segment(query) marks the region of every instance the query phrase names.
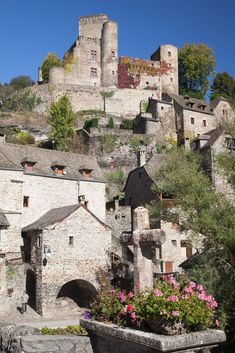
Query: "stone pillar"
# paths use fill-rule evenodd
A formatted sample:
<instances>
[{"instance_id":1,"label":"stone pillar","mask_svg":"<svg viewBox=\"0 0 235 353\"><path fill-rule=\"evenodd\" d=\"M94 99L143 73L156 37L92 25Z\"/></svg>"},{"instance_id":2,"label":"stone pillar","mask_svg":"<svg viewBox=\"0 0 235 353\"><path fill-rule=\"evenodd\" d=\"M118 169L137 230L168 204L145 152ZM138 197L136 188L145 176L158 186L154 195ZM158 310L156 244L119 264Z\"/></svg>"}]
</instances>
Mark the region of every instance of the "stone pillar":
<instances>
[{"instance_id":1,"label":"stone pillar","mask_svg":"<svg viewBox=\"0 0 235 353\"><path fill-rule=\"evenodd\" d=\"M153 288L153 276L152 263L153 257L152 248L163 243L165 240L165 233L160 229L150 229L148 210L143 207L139 207L134 210L133 217L133 226L134 230L133 232L132 239L134 247L134 289L136 290L139 288L148 287Z\"/></svg>"},{"instance_id":2,"label":"stone pillar","mask_svg":"<svg viewBox=\"0 0 235 353\"><path fill-rule=\"evenodd\" d=\"M143 147L138 151L138 167L140 167L146 164L146 149L147 148Z\"/></svg>"}]
</instances>

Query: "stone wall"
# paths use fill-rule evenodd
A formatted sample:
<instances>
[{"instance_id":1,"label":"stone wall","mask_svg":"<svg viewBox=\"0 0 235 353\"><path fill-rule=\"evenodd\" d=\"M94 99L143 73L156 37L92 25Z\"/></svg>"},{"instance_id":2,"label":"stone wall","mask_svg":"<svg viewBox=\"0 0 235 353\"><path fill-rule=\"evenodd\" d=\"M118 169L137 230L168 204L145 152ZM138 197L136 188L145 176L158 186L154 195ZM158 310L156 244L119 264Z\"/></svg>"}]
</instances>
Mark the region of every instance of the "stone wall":
<instances>
[{"instance_id":1,"label":"stone wall","mask_svg":"<svg viewBox=\"0 0 235 353\"><path fill-rule=\"evenodd\" d=\"M103 100L99 92L105 89L103 88L94 87L94 88L69 84L45 84L41 85L36 85L30 88L31 91L35 93L39 97L41 97L42 101L34 110L40 113L47 114L50 104L66 94L70 99L74 110L77 111L94 109L97 110L103 110ZM126 89L110 88L106 91L114 91L114 96L110 98L106 99L106 113L121 116L134 116L140 112L140 103L143 99L147 101L149 97L153 97L158 98L158 91L154 90Z\"/></svg>"}]
</instances>

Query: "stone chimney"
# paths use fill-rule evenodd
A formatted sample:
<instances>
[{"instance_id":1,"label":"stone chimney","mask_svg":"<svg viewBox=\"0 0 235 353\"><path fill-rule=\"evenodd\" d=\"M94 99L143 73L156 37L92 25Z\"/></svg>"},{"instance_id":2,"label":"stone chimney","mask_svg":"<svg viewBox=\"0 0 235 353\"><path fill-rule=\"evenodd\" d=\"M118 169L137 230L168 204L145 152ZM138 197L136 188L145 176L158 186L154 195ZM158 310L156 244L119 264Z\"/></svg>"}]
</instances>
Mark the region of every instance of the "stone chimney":
<instances>
[{"instance_id":1,"label":"stone chimney","mask_svg":"<svg viewBox=\"0 0 235 353\"><path fill-rule=\"evenodd\" d=\"M138 167L140 167L146 164L146 148L143 146L138 152Z\"/></svg>"},{"instance_id":2,"label":"stone chimney","mask_svg":"<svg viewBox=\"0 0 235 353\"><path fill-rule=\"evenodd\" d=\"M79 195L78 197L78 201L79 205L86 205L85 196L86 195Z\"/></svg>"},{"instance_id":3,"label":"stone chimney","mask_svg":"<svg viewBox=\"0 0 235 353\"><path fill-rule=\"evenodd\" d=\"M115 197L114 200L114 207L115 211L118 211L119 207L119 197Z\"/></svg>"}]
</instances>

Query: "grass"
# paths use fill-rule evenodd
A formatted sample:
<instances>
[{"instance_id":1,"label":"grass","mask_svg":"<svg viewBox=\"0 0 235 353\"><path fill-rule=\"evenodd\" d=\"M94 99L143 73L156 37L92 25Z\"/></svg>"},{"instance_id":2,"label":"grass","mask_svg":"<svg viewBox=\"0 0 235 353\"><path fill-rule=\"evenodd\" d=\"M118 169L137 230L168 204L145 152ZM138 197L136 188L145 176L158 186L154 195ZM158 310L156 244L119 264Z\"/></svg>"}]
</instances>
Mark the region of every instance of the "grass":
<instances>
[{"instance_id":1,"label":"grass","mask_svg":"<svg viewBox=\"0 0 235 353\"><path fill-rule=\"evenodd\" d=\"M60 328L52 328L44 327L40 329L40 333L43 335L80 335L78 336L83 335L83 336L88 334L86 330L79 325L72 325L68 326Z\"/></svg>"}]
</instances>

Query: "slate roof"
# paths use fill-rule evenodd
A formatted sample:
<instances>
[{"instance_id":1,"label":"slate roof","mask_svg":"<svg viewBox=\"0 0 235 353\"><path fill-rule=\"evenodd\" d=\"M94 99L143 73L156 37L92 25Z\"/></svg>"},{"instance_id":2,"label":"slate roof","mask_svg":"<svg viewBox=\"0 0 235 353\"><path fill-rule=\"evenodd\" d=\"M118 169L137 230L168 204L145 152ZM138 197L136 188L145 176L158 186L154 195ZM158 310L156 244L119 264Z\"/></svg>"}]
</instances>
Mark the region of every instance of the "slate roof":
<instances>
[{"instance_id":1,"label":"slate roof","mask_svg":"<svg viewBox=\"0 0 235 353\"><path fill-rule=\"evenodd\" d=\"M0 208L0 226L8 226L10 225L8 221L6 216L5 215Z\"/></svg>"},{"instance_id":2,"label":"slate roof","mask_svg":"<svg viewBox=\"0 0 235 353\"><path fill-rule=\"evenodd\" d=\"M97 180L102 181L103 177L99 166L95 157L53 150L7 143L0 143L0 169L12 169L21 170L28 174L56 177L62 179L84 179L80 172L81 166L86 165L89 169L93 170L91 180ZM35 171L28 171L24 170L22 162L26 161L24 160L35 162ZM60 175L56 174L52 167L57 163L65 167L66 175Z\"/></svg>"},{"instance_id":3,"label":"slate roof","mask_svg":"<svg viewBox=\"0 0 235 353\"><path fill-rule=\"evenodd\" d=\"M184 109L202 113L213 115L213 107L212 107L210 102L203 100L193 98L180 95L173 94L171 93L167 93L167 95L173 99L176 102ZM203 105L205 107L203 111L201 108L199 107ZM190 105L192 102L193 106L191 107Z\"/></svg>"},{"instance_id":4,"label":"slate roof","mask_svg":"<svg viewBox=\"0 0 235 353\"><path fill-rule=\"evenodd\" d=\"M223 132L221 128L216 128L212 130L211 130L204 135L208 136L209 136L209 140L207 142L201 149L202 150L207 148L211 146L213 146L213 145L218 138L220 137ZM201 138L203 135L200 135Z\"/></svg>"},{"instance_id":5,"label":"slate roof","mask_svg":"<svg viewBox=\"0 0 235 353\"><path fill-rule=\"evenodd\" d=\"M77 205L72 205L58 208L52 209L47 212L34 222L28 225L23 228L22 229L23 232L26 232L34 230L40 230L50 225L52 225L58 222L61 222L74 212L81 207L83 207L88 213L107 229L111 228L108 226L97 217L88 209L83 205L75 204Z\"/></svg>"}]
</instances>

